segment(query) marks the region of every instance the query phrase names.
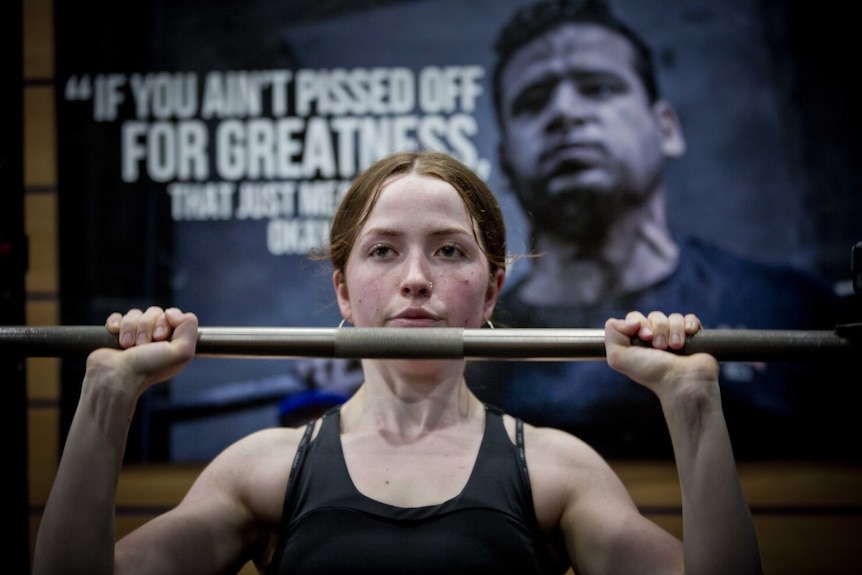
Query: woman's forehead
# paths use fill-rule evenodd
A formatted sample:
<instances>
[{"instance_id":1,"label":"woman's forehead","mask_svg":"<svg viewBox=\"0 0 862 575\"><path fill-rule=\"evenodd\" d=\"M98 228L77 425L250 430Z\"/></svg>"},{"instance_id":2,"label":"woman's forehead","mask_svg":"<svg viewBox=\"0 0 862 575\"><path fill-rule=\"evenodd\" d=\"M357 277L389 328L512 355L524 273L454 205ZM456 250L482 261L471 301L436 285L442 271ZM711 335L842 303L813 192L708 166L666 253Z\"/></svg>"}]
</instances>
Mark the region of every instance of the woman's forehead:
<instances>
[{"instance_id":1,"label":"woman's forehead","mask_svg":"<svg viewBox=\"0 0 862 575\"><path fill-rule=\"evenodd\" d=\"M376 202L369 215L369 218L381 213L403 210L403 216L407 218L413 218L426 215L429 211L448 213L450 217L469 219L467 208L460 194L451 184L437 177L413 173L392 176L382 184Z\"/></svg>"},{"instance_id":2,"label":"woman's forehead","mask_svg":"<svg viewBox=\"0 0 862 575\"><path fill-rule=\"evenodd\" d=\"M485 247L479 224L471 214L462 196L451 183L435 176L412 173L395 175L385 181L380 187L377 199L355 239L355 245L364 245L386 238L403 240L407 238L440 241L451 239L466 247L472 243L478 248L477 261L487 264L484 252Z\"/></svg>"}]
</instances>

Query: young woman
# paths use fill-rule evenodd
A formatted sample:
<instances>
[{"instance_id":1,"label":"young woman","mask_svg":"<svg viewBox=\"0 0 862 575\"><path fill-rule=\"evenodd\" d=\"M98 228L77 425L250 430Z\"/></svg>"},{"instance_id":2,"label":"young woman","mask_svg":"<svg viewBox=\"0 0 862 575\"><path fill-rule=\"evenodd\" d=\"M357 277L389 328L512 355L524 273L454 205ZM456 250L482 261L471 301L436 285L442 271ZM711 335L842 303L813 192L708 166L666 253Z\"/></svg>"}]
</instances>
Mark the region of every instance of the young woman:
<instances>
[{"instance_id":1,"label":"young woman","mask_svg":"<svg viewBox=\"0 0 862 575\"><path fill-rule=\"evenodd\" d=\"M658 395L673 443L682 491L685 536L683 543L641 515L621 482L601 456L579 439L554 429L533 427L480 402L466 385L464 360L362 360L365 382L347 402L305 427L263 429L229 446L206 467L179 505L116 542L114 536L114 500L128 429L138 396L146 389L177 374L194 356L198 322L194 313L153 307L109 316L106 327L118 336L123 350L99 349L89 355L81 397L38 534L35 573L231 573L252 559L266 573L326 574L369 573L563 573L571 566L576 573L759 573L761 564L754 529L738 478L719 396L717 362L712 356L674 354L701 325L694 315L633 312L606 322L605 339L608 364ZM489 321L504 281L506 258L504 221L493 195L481 179L451 156L433 152L401 153L384 158L356 178L333 221L329 252L333 265L333 284L342 316L359 327L480 327ZM631 346L633 335L652 346Z\"/></svg>"}]
</instances>

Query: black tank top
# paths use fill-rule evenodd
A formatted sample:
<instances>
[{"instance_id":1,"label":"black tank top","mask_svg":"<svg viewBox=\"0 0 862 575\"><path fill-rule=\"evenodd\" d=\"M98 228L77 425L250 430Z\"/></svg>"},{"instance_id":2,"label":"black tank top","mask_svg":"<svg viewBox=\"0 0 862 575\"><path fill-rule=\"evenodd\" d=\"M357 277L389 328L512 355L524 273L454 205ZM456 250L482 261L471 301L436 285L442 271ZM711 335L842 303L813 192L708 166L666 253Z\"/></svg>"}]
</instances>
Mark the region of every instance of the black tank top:
<instances>
[{"instance_id":1,"label":"black tank top","mask_svg":"<svg viewBox=\"0 0 862 575\"><path fill-rule=\"evenodd\" d=\"M409 508L395 507L366 497L356 489L347 471L340 442L340 412L338 406L326 413L315 441L309 441L314 422L310 423L300 444L290 473L278 543L267 573L271 575L385 574L561 574L569 565L556 559L547 540L539 530L534 510L524 454L522 422L518 419L516 447L508 438L499 409L486 405L485 433L470 477L461 494L438 505Z\"/></svg>"}]
</instances>

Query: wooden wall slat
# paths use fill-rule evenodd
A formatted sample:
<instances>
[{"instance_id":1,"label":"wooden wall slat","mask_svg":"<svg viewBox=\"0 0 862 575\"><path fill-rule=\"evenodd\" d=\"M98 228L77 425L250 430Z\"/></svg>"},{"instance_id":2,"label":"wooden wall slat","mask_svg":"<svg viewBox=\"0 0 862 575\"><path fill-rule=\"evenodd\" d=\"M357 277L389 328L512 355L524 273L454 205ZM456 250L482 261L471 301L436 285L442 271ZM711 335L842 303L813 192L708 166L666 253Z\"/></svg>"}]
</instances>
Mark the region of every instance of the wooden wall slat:
<instances>
[{"instance_id":1,"label":"wooden wall slat","mask_svg":"<svg viewBox=\"0 0 862 575\"><path fill-rule=\"evenodd\" d=\"M763 506L773 507L792 506L829 507L854 506L862 510L862 464L854 463L805 461L783 462L743 462L738 465L749 504L754 507Z\"/></svg>"},{"instance_id":2,"label":"wooden wall slat","mask_svg":"<svg viewBox=\"0 0 862 575\"><path fill-rule=\"evenodd\" d=\"M59 324L59 305L57 301L52 299L46 300L40 300L28 299L25 303L25 315L27 324L35 326L50 326Z\"/></svg>"},{"instance_id":3,"label":"wooden wall slat","mask_svg":"<svg viewBox=\"0 0 862 575\"><path fill-rule=\"evenodd\" d=\"M44 402L55 402L58 407L60 396L60 360L56 358L27 358L25 362L26 380L28 401L39 402L44 407Z\"/></svg>"},{"instance_id":4,"label":"wooden wall slat","mask_svg":"<svg viewBox=\"0 0 862 575\"><path fill-rule=\"evenodd\" d=\"M24 181L26 187L41 186L55 186L56 180L55 128L56 124L54 106L54 86L44 86L38 85L26 87L24 97Z\"/></svg>"},{"instance_id":5,"label":"wooden wall slat","mask_svg":"<svg viewBox=\"0 0 862 575\"><path fill-rule=\"evenodd\" d=\"M857 575L862 572L862 556L859 552L862 529L862 516L755 515L755 527L758 534L764 572L768 575Z\"/></svg>"},{"instance_id":6,"label":"wooden wall slat","mask_svg":"<svg viewBox=\"0 0 862 575\"><path fill-rule=\"evenodd\" d=\"M192 484L203 468L199 465L148 464L131 466L126 468L121 475L118 487L117 500L117 506L139 507L159 507L168 508L177 504Z\"/></svg>"},{"instance_id":7,"label":"wooden wall slat","mask_svg":"<svg viewBox=\"0 0 862 575\"><path fill-rule=\"evenodd\" d=\"M29 244L29 256L28 266L25 276L25 285L26 293L46 294L56 297L59 284L58 276L57 197L55 193L25 194L24 201L25 219L24 228Z\"/></svg>"},{"instance_id":8,"label":"wooden wall slat","mask_svg":"<svg viewBox=\"0 0 862 575\"><path fill-rule=\"evenodd\" d=\"M23 67L25 79L44 78L52 78L54 74L53 1L49 0L23 0L23 50L24 56Z\"/></svg>"},{"instance_id":9,"label":"wooden wall slat","mask_svg":"<svg viewBox=\"0 0 862 575\"><path fill-rule=\"evenodd\" d=\"M59 461L59 437L57 431L59 427L59 413L57 409L43 409L31 407L28 410L28 485L30 506L42 508L46 502L55 476Z\"/></svg>"}]
</instances>

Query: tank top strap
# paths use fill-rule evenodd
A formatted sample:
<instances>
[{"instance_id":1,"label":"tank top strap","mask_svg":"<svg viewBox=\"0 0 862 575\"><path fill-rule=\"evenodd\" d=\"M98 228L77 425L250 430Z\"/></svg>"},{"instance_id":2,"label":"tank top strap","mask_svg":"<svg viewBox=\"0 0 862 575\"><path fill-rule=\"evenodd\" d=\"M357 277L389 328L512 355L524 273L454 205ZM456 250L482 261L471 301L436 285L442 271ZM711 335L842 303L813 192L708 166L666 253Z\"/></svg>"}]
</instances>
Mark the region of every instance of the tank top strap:
<instances>
[{"instance_id":1,"label":"tank top strap","mask_svg":"<svg viewBox=\"0 0 862 575\"><path fill-rule=\"evenodd\" d=\"M516 427L515 440L515 444L519 465L523 477L526 481L529 487L529 479L526 460L524 437L524 421L519 417L514 417ZM503 419L505 412L500 408L490 404L485 404L486 414L490 413L496 415L500 422L504 430Z\"/></svg>"},{"instance_id":2,"label":"tank top strap","mask_svg":"<svg viewBox=\"0 0 862 575\"><path fill-rule=\"evenodd\" d=\"M515 421L515 444L513 445L505 427L504 420L505 412L499 407L489 404L485 404L487 421L486 426L486 441L490 441L505 452L512 453L512 472L516 474L524 489L525 496L523 503L530 515L535 515L532 497L532 489L527 465L524 432L524 421L519 417L512 416Z\"/></svg>"},{"instance_id":3,"label":"tank top strap","mask_svg":"<svg viewBox=\"0 0 862 575\"><path fill-rule=\"evenodd\" d=\"M287 489L285 495L283 512L287 512L287 506L296 488L296 478L299 470L304 462L315 426L318 420L313 418L307 423L302 437L299 443L294 457L292 463L288 479ZM339 410L341 406L334 406L325 412L321 418L321 424L320 435L329 425L325 425L328 417Z\"/></svg>"}]
</instances>

